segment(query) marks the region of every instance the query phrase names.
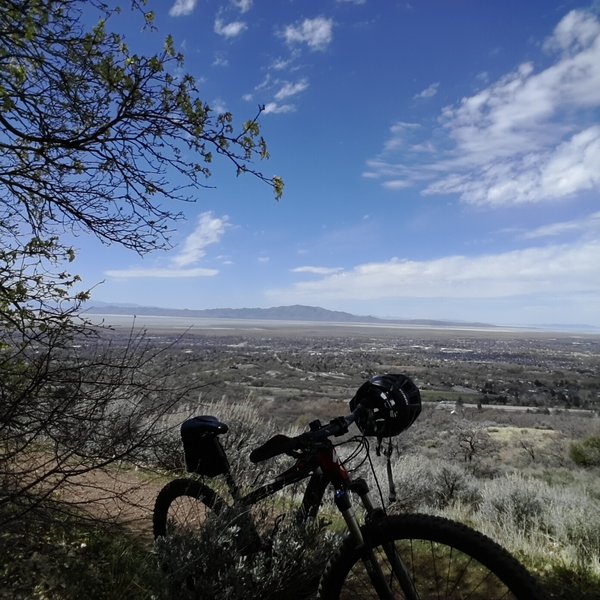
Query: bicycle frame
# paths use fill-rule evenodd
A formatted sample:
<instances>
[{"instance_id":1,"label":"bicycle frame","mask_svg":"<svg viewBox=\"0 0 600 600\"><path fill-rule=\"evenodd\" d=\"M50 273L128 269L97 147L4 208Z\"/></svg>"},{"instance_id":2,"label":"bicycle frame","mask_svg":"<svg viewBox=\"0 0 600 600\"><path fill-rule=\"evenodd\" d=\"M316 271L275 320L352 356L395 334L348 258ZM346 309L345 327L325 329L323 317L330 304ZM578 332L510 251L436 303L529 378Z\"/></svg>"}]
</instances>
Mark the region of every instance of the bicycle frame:
<instances>
[{"instance_id":1,"label":"bicycle frame","mask_svg":"<svg viewBox=\"0 0 600 600\"><path fill-rule=\"evenodd\" d=\"M394 596L391 590L381 567L375 558L372 548L365 542L360 525L353 510L349 495L350 490L358 495L366 512L366 519L372 521L385 516L385 511L374 507L370 498L368 485L362 478L352 479L340 460L332 443L328 440L316 453L313 460L304 462L301 457L293 466L277 476L273 482L257 488L245 496L237 498L240 505L249 506L260 500L273 494L287 486L310 477L298 514L302 521L316 516L322 503L325 492L329 484L333 486L335 503L343 518L357 548L361 549L362 559L377 594L382 599L393 600ZM417 595L408 572L394 546L383 547L391 568L408 600L417 600ZM236 488L232 477L228 474L228 479ZM254 533L256 533L254 523L250 523Z\"/></svg>"},{"instance_id":2,"label":"bicycle frame","mask_svg":"<svg viewBox=\"0 0 600 600\"><path fill-rule=\"evenodd\" d=\"M302 521L316 517L321 506L327 487L331 484L334 489L334 501L355 541L357 547L362 546L364 542L359 524L350 501L349 492L354 492L359 496L367 514L367 519L373 519L380 515L383 516L383 511L374 507L369 496L369 489L365 481L360 478L353 480L338 457L333 444L328 441L309 458L301 456L293 466L276 476L273 481L252 490L247 495L242 495L230 471L225 476L235 506L247 508L288 486L309 478L298 513L298 518Z\"/></svg>"},{"instance_id":3,"label":"bicycle frame","mask_svg":"<svg viewBox=\"0 0 600 600\"><path fill-rule=\"evenodd\" d=\"M225 474L225 479L235 504L248 507L272 495L288 486L309 478L304 494L300 510L304 518L315 517L321 505L327 486L337 478L344 477L348 478L347 473L337 458L333 446L319 452L315 460L306 460L304 456L299 458L294 465L278 475L270 482L254 489L245 495L241 494L236 482L230 472ZM327 467L325 472L323 466ZM336 468L340 470L336 472Z\"/></svg>"}]
</instances>

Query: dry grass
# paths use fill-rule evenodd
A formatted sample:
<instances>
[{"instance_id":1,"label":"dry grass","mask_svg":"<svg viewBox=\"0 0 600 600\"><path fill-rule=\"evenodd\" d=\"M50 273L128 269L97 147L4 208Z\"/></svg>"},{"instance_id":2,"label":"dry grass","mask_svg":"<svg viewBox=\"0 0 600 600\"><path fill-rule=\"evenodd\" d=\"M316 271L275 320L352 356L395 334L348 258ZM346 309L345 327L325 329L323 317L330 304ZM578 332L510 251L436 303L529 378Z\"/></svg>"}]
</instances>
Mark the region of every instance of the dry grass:
<instances>
[{"instance_id":1,"label":"dry grass","mask_svg":"<svg viewBox=\"0 0 600 600\"><path fill-rule=\"evenodd\" d=\"M525 439L533 444L537 446L542 446L550 440L560 435L560 432L555 431L530 427L504 426L490 426L486 429L495 441L507 444L512 444L521 440Z\"/></svg>"}]
</instances>

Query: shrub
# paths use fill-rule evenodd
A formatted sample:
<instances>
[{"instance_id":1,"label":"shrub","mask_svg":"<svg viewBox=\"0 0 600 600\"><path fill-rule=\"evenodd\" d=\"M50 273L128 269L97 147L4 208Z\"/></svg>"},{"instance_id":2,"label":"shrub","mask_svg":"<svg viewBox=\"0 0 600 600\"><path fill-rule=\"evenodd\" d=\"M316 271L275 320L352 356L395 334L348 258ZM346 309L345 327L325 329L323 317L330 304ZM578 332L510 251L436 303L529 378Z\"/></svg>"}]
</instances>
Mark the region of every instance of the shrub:
<instances>
[{"instance_id":1,"label":"shrub","mask_svg":"<svg viewBox=\"0 0 600 600\"><path fill-rule=\"evenodd\" d=\"M600 507L596 499L586 491L577 486L552 486L538 480L525 478L516 473L484 483L482 487L483 500L479 511L469 516L475 526L510 550L517 553L531 565L547 573L562 566L586 580L597 580L600 576Z\"/></svg>"},{"instance_id":2,"label":"shrub","mask_svg":"<svg viewBox=\"0 0 600 600\"><path fill-rule=\"evenodd\" d=\"M582 441L572 443L569 450L569 456L578 466L587 467L596 467L600 466L600 436L590 436Z\"/></svg>"},{"instance_id":3,"label":"shrub","mask_svg":"<svg viewBox=\"0 0 600 600\"><path fill-rule=\"evenodd\" d=\"M415 511L422 510L427 505L432 496L432 482L430 461L411 455L407 455L393 461L393 475L397 499L393 507L394 511ZM387 489L388 478L383 458L375 462L375 474L367 473L369 485L372 490L379 489L375 484L375 477L385 493Z\"/></svg>"},{"instance_id":4,"label":"shrub","mask_svg":"<svg viewBox=\"0 0 600 600\"><path fill-rule=\"evenodd\" d=\"M0 600L78 600L82 598L108 600L146 600L150 598L161 599L165 597L164 583L157 570L155 560L146 542L125 529L89 520L83 520L76 515L64 515L60 522L53 507L49 513L45 511L46 505L28 513L26 517L3 528L0 533Z\"/></svg>"},{"instance_id":5,"label":"shrub","mask_svg":"<svg viewBox=\"0 0 600 600\"><path fill-rule=\"evenodd\" d=\"M500 526L521 532L526 534L543 525L543 519L546 513L544 501L540 492L542 486L536 483L517 476L510 476L494 480L486 486L481 507L481 512L487 520L496 523Z\"/></svg>"},{"instance_id":6,"label":"shrub","mask_svg":"<svg viewBox=\"0 0 600 600\"><path fill-rule=\"evenodd\" d=\"M200 597L204 599L234 600L240 598L247 600L282 600L307 598L314 593L322 571L335 545L335 536L326 530L324 522L317 520L301 523L294 519L275 520L264 539L269 541L264 549L248 553L240 552L239 543L240 528L230 515L213 515L209 517L201 532L194 536L173 536L157 540L156 548L160 563L167 574L168 585L171 596L183 600L190 600Z\"/></svg>"},{"instance_id":7,"label":"shrub","mask_svg":"<svg viewBox=\"0 0 600 600\"><path fill-rule=\"evenodd\" d=\"M477 483L472 476L471 476L461 468L451 463L446 464L442 464L433 475L434 495L434 504L438 509L443 509L456 503L460 503L475 508L480 504L482 498Z\"/></svg>"},{"instance_id":8,"label":"shrub","mask_svg":"<svg viewBox=\"0 0 600 600\"><path fill-rule=\"evenodd\" d=\"M590 520L591 515L582 515L582 516L567 523L565 529L565 537L575 549L575 562L578 572L584 571L588 565L595 563L597 565L600 558L600 522L595 519Z\"/></svg>"},{"instance_id":9,"label":"shrub","mask_svg":"<svg viewBox=\"0 0 600 600\"><path fill-rule=\"evenodd\" d=\"M475 508L480 504L481 496L477 482L467 469L461 465L436 461L419 456L405 455L393 461L393 476L396 490L397 500L393 507L394 511L412 512L444 509L457 503L463 504ZM387 473L382 461L375 464L377 481L385 490L387 487ZM372 491L377 489L373 475L368 473L367 478Z\"/></svg>"}]
</instances>

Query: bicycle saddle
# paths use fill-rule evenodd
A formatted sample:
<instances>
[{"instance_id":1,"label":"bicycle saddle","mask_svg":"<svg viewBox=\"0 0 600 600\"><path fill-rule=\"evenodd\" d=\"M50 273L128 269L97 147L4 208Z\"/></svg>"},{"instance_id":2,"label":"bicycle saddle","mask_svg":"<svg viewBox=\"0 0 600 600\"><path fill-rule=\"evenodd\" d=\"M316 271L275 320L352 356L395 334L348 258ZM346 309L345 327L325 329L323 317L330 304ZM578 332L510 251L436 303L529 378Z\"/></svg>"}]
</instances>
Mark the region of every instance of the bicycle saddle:
<instances>
[{"instance_id":1,"label":"bicycle saddle","mask_svg":"<svg viewBox=\"0 0 600 600\"><path fill-rule=\"evenodd\" d=\"M226 433L228 430L228 426L220 421L215 416L198 416L185 420L181 426L181 431L182 435L193 432L203 434L210 434L217 435Z\"/></svg>"}]
</instances>

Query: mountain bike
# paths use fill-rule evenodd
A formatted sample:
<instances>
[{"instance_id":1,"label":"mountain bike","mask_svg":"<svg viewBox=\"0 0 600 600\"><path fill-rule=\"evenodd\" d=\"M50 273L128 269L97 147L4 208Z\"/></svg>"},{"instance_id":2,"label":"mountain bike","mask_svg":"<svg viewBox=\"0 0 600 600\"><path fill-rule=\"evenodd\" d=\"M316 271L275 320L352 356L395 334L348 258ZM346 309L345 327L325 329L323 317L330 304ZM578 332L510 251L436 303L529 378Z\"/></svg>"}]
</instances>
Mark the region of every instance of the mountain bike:
<instances>
[{"instance_id":1,"label":"mountain bike","mask_svg":"<svg viewBox=\"0 0 600 600\"><path fill-rule=\"evenodd\" d=\"M308 479L296 516L301 521L314 519L319 512L328 488L332 488L334 503L348 532L326 566L319 580L317 597L321 599L356 599L367 598L417 600L487 600L502 599L535 600L541 597L536 581L520 563L493 540L466 526L444 518L423 514L388 515L384 506L375 506L365 479L352 476L339 456L331 439L347 434L351 425L356 424L362 434L356 438L368 450L368 438L373 435L380 441L385 437L396 435L414 422L421 409L419 392L409 377L394 374L373 377L360 388L350 403L351 413L331 420L326 426L314 420L306 432L294 437L278 434L250 453L250 462L257 463L282 455L294 458L294 464L268 482L243 495L230 471L227 457L218 437L227 432L229 426L212 416L197 417L183 423L182 432L187 470L206 477L223 476L231 501L227 502L202 480L191 478L177 479L167 484L157 496L153 518L155 538L201 530L207 511L219 514L235 510L240 516L239 527L245 533L242 552L259 552L265 548L248 509L258 502L291 485ZM358 517L352 499L358 499L364 516Z\"/></svg>"}]
</instances>

